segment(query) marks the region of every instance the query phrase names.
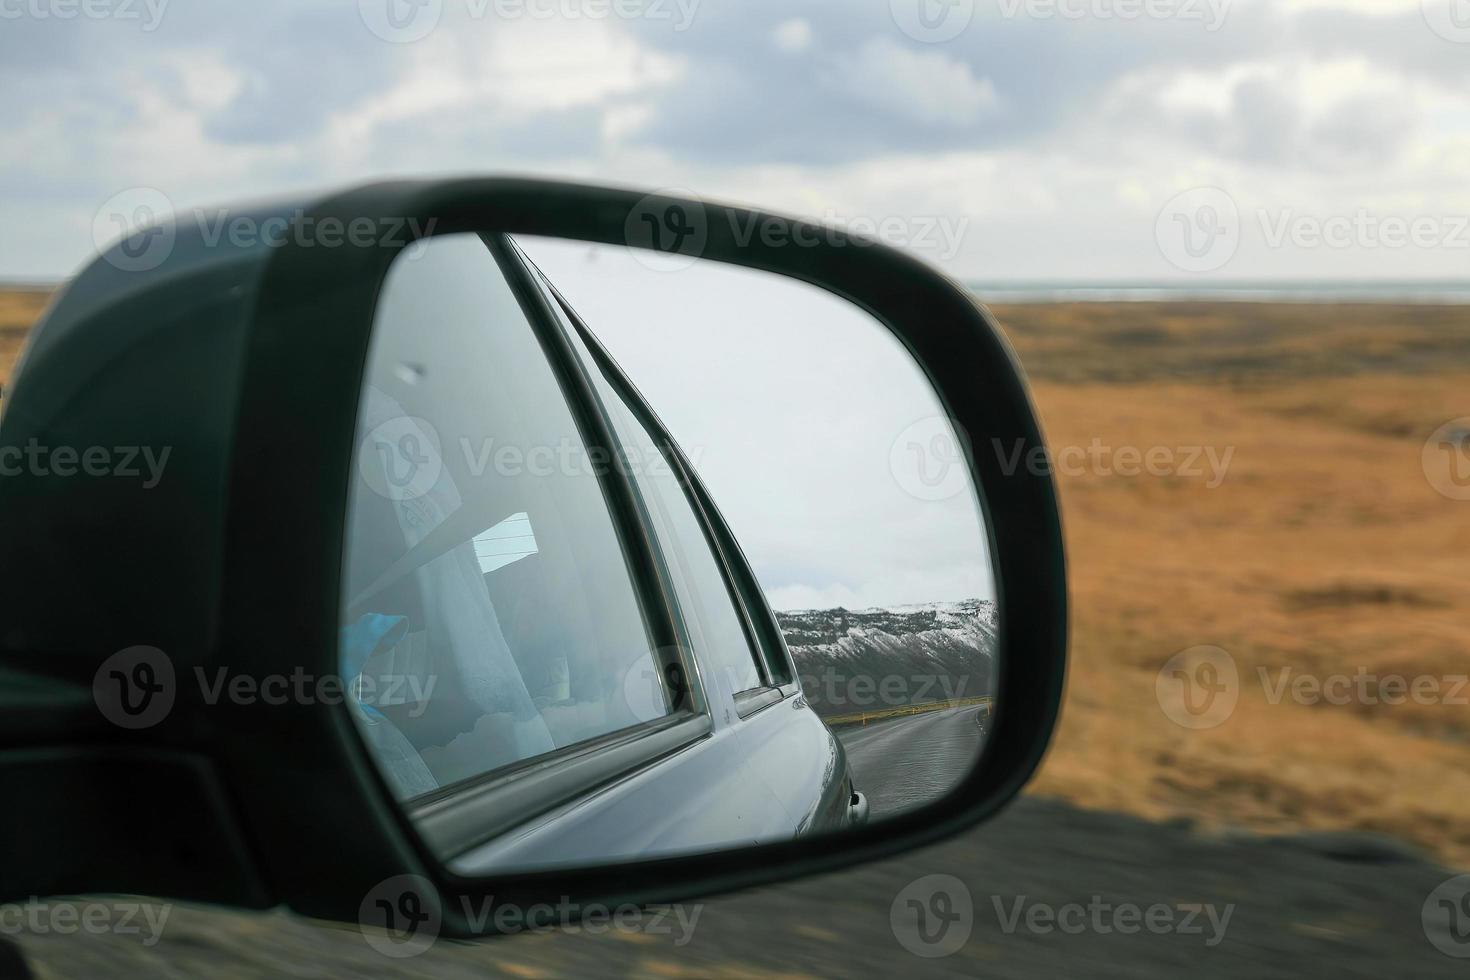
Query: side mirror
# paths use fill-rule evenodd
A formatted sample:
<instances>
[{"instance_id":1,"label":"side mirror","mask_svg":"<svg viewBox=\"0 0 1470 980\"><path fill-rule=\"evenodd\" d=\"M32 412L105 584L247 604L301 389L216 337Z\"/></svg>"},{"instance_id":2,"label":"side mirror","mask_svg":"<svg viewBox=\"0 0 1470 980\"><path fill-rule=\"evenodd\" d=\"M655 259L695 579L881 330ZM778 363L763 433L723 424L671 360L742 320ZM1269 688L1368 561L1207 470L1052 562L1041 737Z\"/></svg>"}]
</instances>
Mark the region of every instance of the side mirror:
<instances>
[{"instance_id":1,"label":"side mirror","mask_svg":"<svg viewBox=\"0 0 1470 980\"><path fill-rule=\"evenodd\" d=\"M1022 465L1043 443L1016 360L993 321L962 288L908 256L855 235L778 216L672 196L523 180L388 183L243 217L261 234L219 236L217 222L172 220L166 257L142 267L127 241L82 272L37 329L0 426L0 453L40 445L53 461L0 482L7 559L0 584L20 611L0 634L0 776L14 790L0 844L3 896L111 890L295 910L368 927L391 945L537 926L528 910L664 902L838 867L936 841L994 813L1030 778L1057 718L1065 659L1065 573L1055 493L1046 468ZM152 481L67 472L55 449L81 460L96 446L154 460ZM36 839L65 833L68 861Z\"/></svg>"}]
</instances>

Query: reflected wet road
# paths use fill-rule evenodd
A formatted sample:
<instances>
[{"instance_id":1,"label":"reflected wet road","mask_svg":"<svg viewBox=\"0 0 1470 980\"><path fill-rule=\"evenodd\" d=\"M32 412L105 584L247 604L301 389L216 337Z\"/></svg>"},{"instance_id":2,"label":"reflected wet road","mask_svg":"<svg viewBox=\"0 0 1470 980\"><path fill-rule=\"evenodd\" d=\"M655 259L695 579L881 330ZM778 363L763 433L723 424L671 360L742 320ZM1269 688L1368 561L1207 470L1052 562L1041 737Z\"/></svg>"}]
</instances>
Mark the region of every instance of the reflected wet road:
<instances>
[{"instance_id":1,"label":"reflected wet road","mask_svg":"<svg viewBox=\"0 0 1470 980\"><path fill-rule=\"evenodd\" d=\"M834 730L846 749L855 788L869 797L871 820L885 817L935 801L963 779L977 759L983 743L978 719L981 706L970 705L870 722L865 726L846 726Z\"/></svg>"}]
</instances>

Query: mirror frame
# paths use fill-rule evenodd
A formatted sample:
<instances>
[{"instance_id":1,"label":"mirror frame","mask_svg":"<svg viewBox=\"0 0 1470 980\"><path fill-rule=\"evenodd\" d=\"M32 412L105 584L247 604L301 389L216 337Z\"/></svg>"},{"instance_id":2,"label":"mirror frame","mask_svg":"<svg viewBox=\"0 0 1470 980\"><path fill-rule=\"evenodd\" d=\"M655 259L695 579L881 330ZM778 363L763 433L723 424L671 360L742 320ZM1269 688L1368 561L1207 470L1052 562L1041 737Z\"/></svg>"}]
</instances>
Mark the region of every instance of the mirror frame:
<instances>
[{"instance_id":1,"label":"mirror frame","mask_svg":"<svg viewBox=\"0 0 1470 980\"><path fill-rule=\"evenodd\" d=\"M474 879L456 876L440 865L381 779L344 706L302 705L236 713L237 726L220 737L231 789L243 812L261 877L275 896L306 916L356 922L365 896L387 879L415 875L442 916L441 936L478 935L463 912L486 902L523 909L562 902L611 906L679 901L873 860L954 835L993 814L1018 792L1037 767L1056 722L1063 688L1067 635L1065 564L1056 492L1049 473L1004 466L999 453L978 452L970 440L964 453L977 494L984 503L997 583L999 683L988 746L968 779L932 805L846 833L681 857ZM379 288L399 249L368 242L318 249L292 240L273 250L259 284L248 332L231 470L217 664L257 676L297 667L323 677L335 672L347 491L352 475L359 396ZM707 233L684 253L810 282L862 308L894 332L923 370L958 431L1030 450L1045 446L1018 362L996 323L963 287L907 254L854 234L772 214L659 193L657 200L702 209ZM308 218L413 222L437 235L462 232L533 235L626 246L629 217L651 196L637 191L517 178L487 178L378 183L327 198L308 211ZM783 244L736 232L777 221L792 233ZM296 654L282 654L281 623L295 626L286 647Z\"/></svg>"}]
</instances>

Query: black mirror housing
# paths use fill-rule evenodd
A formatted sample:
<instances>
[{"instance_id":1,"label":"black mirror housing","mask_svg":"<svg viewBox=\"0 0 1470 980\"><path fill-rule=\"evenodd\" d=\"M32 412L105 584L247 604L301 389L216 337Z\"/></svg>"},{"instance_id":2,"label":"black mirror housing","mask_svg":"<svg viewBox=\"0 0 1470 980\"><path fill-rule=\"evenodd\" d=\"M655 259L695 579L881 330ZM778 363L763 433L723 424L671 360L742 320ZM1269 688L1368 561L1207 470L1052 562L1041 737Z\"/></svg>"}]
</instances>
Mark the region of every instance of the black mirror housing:
<instances>
[{"instance_id":1,"label":"black mirror housing","mask_svg":"<svg viewBox=\"0 0 1470 980\"><path fill-rule=\"evenodd\" d=\"M678 197L526 179L494 178L383 183L260 211L260 218L406 230L396 240L343 234L337 248L287 235L237 245L179 224L164 262L146 270L114 254L97 259L60 296L35 334L0 417L0 451L36 444L129 451L141 475L168 449L161 478L74 480L52 469L0 480L0 534L8 545L0 586L17 611L0 631L0 776L11 789L0 846L0 900L56 892L125 891L262 908L284 903L306 916L353 922L386 882L404 882L432 908L442 934L468 936L496 928L496 916L473 920L486 901L517 907L667 902L823 871L935 842L992 815L1019 791L1038 765L1060 710L1067 638L1065 565L1056 492L1049 474L967 444L965 459L990 516L1004 657L986 751L968 781L933 806L846 835L605 867L468 879L447 871L397 805L342 704L210 701L206 677L334 674L346 513L361 382L377 298L389 265L414 234L483 233L548 236L614 245L649 245L640 215L683 215L672 251L801 279L845 298L889 327L922 367L959 430L1026 453L1044 444L1022 372L999 327L965 289L912 257L873 241L794 219ZM203 681L180 685L156 722L128 726L153 707L126 696L128 679L159 683L164 669ZM789 235L741 234L774 222Z\"/></svg>"}]
</instances>

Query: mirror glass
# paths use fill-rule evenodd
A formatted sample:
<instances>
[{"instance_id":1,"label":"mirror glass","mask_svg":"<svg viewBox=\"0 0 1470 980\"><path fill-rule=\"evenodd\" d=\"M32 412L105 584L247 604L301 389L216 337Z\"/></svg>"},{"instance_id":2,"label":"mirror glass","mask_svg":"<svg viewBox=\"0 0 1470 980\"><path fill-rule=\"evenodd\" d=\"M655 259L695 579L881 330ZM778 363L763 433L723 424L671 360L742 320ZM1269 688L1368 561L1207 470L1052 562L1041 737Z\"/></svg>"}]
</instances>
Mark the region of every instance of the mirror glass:
<instances>
[{"instance_id":1,"label":"mirror glass","mask_svg":"<svg viewBox=\"0 0 1470 980\"><path fill-rule=\"evenodd\" d=\"M935 802L965 778L984 749L998 670L996 591L983 509L963 459L960 437L914 359L879 321L845 300L807 283L705 260L589 243L457 233L428 239L398 256L382 285L362 393L343 577L340 658L354 720L387 785L454 871L474 874L635 860L839 832Z\"/></svg>"}]
</instances>

